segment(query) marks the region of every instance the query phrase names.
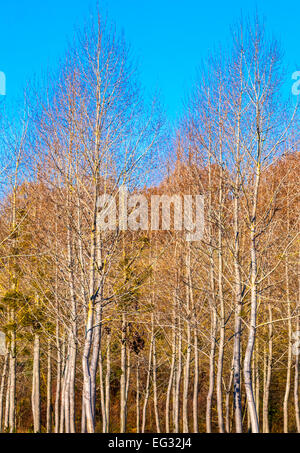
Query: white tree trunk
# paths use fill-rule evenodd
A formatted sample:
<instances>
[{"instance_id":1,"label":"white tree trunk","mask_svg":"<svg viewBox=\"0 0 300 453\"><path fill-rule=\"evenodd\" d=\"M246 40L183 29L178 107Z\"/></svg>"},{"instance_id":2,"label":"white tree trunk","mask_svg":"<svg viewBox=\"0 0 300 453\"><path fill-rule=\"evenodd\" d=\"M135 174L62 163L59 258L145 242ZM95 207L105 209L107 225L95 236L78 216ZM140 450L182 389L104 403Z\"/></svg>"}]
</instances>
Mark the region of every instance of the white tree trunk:
<instances>
[{"instance_id":1,"label":"white tree trunk","mask_svg":"<svg viewBox=\"0 0 300 453\"><path fill-rule=\"evenodd\" d=\"M0 394L0 433L2 432L3 426L3 418L4 398L4 394L5 384L8 366L9 355L9 351L7 350L5 355L2 373L1 377Z\"/></svg>"},{"instance_id":2,"label":"white tree trunk","mask_svg":"<svg viewBox=\"0 0 300 453\"><path fill-rule=\"evenodd\" d=\"M40 396L40 339L38 334L34 334L34 350L33 363L32 386L32 402L33 424L35 433L39 433L41 430L41 419Z\"/></svg>"},{"instance_id":3,"label":"white tree trunk","mask_svg":"<svg viewBox=\"0 0 300 453\"><path fill-rule=\"evenodd\" d=\"M48 347L47 368L47 402L46 421L46 425L47 433L51 433L52 431L52 373L51 352L52 354L51 347L51 340L48 340Z\"/></svg>"}]
</instances>

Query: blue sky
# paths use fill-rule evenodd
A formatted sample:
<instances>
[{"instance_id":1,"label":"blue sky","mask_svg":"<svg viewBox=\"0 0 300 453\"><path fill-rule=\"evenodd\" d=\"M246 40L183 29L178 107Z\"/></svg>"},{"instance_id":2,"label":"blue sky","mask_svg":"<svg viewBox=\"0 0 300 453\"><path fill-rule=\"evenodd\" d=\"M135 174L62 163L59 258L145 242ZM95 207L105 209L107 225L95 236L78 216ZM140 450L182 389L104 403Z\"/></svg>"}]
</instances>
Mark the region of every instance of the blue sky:
<instances>
[{"instance_id":1,"label":"blue sky","mask_svg":"<svg viewBox=\"0 0 300 453\"><path fill-rule=\"evenodd\" d=\"M193 82L197 67L203 58L219 43L227 44L230 34L230 26L238 20L241 14L253 14L256 9L265 17L268 30L280 40L285 53L285 62L288 68L286 82L289 86L292 72L300 69L300 55L298 34L300 18L300 2L295 0L284 2L277 0L258 0L254 1L220 0L207 1L196 0L101 0L99 5L125 34L140 62L140 78L147 92L159 90L169 118L174 119L182 112L182 100ZM5 101L8 105L21 101L23 89L30 78L38 77L42 68L55 67L75 29L83 24L97 3L97 0L2 0L0 4L0 70L6 74L7 84L7 95Z\"/></svg>"}]
</instances>

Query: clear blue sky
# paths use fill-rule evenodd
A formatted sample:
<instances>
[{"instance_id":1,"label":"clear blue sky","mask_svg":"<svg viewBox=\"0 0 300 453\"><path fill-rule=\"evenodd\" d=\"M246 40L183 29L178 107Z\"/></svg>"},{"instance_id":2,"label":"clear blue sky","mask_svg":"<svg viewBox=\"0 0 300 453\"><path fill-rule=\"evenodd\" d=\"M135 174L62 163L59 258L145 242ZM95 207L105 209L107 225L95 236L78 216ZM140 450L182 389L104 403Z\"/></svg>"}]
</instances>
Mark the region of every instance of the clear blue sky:
<instances>
[{"instance_id":1,"label":"clear blue sky","mask_svg":"<svg viewBox=\"0 0 300 453\"><path fill-rule=\"evenodd\" d=\"M183 98L193 80L197 66L215 45L227 42L231 25L237 21L241 14L253 14L256 8L266 18L268 29L280 39L285 53L285 60L289 70L287 80L289 85L292 71L300 70L299 30L300 20L300 0L290 0L285 2L277 0L247 0L243 1L231 0L141 0L101 0L99 5L125 34L140 62L140 74L142 83L148 91L158 89L162 96L169 118L174 119L181 111ZM97 2L92 0L0 0L0 71L5 72L7 79L7 93L6 100L8 104L22 98L22 93L27 80L39 74L41 69L56 65L76 27L82 25Z\"/></svg>"}]
</instances>

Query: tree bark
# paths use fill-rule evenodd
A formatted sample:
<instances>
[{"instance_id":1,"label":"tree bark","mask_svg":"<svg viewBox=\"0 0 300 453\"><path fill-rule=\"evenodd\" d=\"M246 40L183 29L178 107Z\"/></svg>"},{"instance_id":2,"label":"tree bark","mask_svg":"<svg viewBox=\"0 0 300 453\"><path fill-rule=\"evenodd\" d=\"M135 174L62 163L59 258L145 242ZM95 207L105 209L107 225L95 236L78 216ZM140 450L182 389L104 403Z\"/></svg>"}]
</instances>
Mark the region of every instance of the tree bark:
<instances>
[{"instance_id":1,"label":"tree bark","mask_svg":"<svg viewBox=\"0 0 300 453\"><path fill-rule=\"evenodd\" d=\"M33 363L32 386L32 404L33 422L34 432L38 434L41 430L41 419L40 396L40 341L39 334L34 334L34 350Z\"/></svg>"}]
</instances>

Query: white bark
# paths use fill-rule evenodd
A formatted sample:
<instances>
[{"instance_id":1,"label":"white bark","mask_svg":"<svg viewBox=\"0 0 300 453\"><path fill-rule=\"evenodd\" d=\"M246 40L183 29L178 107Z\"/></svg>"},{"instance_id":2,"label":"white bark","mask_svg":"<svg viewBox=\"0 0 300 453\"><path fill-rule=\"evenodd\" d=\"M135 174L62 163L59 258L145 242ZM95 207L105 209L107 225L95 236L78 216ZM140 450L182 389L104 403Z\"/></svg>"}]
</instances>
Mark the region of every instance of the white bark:
<instances>
[{"instance_id":1,"label":"white bark","mask_svg":"<svg viewBox=\"0 0 300 453\"><path fill-rule=\"evenodd\" d=\"M40 395L40 341L39 334L35 334L34 337L33 369L32 378L32 402L33 424L33 428L35 433L39 433L41 430L41 418Z\"/></svg>"}]
</instances>

